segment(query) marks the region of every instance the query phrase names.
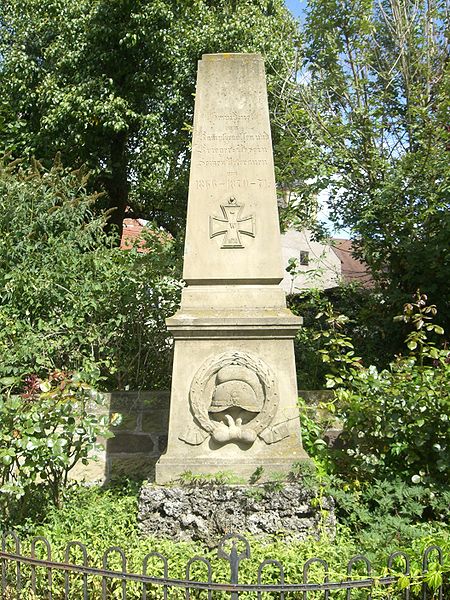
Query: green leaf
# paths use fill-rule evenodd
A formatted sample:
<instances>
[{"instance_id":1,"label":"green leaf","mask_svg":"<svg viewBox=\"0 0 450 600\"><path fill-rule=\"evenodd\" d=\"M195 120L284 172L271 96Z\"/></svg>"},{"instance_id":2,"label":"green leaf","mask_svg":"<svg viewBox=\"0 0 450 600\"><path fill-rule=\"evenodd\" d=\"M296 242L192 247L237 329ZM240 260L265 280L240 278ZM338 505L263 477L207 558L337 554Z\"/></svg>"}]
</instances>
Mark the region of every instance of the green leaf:
<instances>
[{"instance_id":1,"label":"green leaf","mask_svg":"<svg viewBox=\"0 0 450 600\"><path fill-rule=\"evenodd\" d=\"M2 377L4 378L0 378L0 384L8 387L14 385L20 381L20 379L16 377Z\"/></svg>"},{"instance_id":2,"label":"green leaf","mask_svg":"<svg viewBox=\"0 0 450 600\"><path fill-rule=\"evenodd\" d=\"M409 587L411 580L409 576L403 574L398 577L397 584L397 586L399 590L403 590Z\"/></svg>"},{"instance_id":3,"label":"green leaf","mask_svg":"<svg viewBox=\"0 0 450 600\"><path fill-rule=\"evenodd\" d=\"M424 578L426 582L431 589L436 590L442 585L443 581L442 572L437 570L433 570L433 571L430 570L425 576Z\"/></svg>"},{"instance_id":4,"label":"green leaf","mask_svg":"<svg viewBox=\"0 0 450 600\"><path fill-rule=\"evenodd\" d=\"M50 382L48 381L44 381L39 384L39 386L40 390L45 393L49 392L50 391L52 387Z\"/></svg>"}]
</instances>

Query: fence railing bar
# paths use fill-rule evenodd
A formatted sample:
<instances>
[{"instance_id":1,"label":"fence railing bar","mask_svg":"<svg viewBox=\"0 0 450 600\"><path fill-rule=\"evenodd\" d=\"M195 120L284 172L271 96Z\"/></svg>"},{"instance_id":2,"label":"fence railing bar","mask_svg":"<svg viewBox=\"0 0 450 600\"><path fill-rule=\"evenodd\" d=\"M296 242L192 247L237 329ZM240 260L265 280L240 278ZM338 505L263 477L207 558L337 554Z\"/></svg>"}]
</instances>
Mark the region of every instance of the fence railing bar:
<instances>
[{"instance_id":1,"label":"fence railing bar","mask_svg":"<svg viewBox=\"0 0 450 600\"><path fill-rule=\"evenodd\" d=\"M192 565L196 563L200 563L206 565L207 571L207 583L210 584L212 583L212 569L210 561L203 557L193 556L188 562L186 566L186 580L191 582L191 571ZM185 591L186 600L190 600L190 586ZM208 589L208 600L212 600L212 593L211 589Z\"/></svg>"},{"instance_id":2,"label":"fence railing bar","mask_svg":"<svg viewBox=\"0 0 450 600\"><path fill-rule=\"evenodd\" d=\"M150 584L172 587L191 588L206 590L234 592L255 592L262 588L263 591L272 592L315 591L338 590L342 589L371 587L375 584L388 586L396 583L398 578L394 576L389 576L377 578L368 578L350 581L328 582L317 584L313 583L283 584L265 584L261 586L254 584L239 584L208 582L189 581L177 579L146 576L141 574L130 573L93 567L38 559L25 556L0 552L0 559L13 562L39 566L66 571L101 577L103 576L123 580L142 582Z\"/></svg>"},{"instance_id":3,"label":"fence railing bar","mask_svg":"<svg viewBox=\"0 0 450 600\"><path fill-rule=\"evenodd\" d=\"M306 561L303 567L303 582L305 586L307 583L310 569L313 564L317 564L321 566L324 570L324 580L322 584L319 585L323 586L320 589L325 591L324 600L328 600L329 596L329 590L326 586L329 581L328 572L329 574L329 566L326 560L318 557L313 557ZM303 593L303 600L308 600L307 595L308 590L306 588Z\"/></svg>"},{"instance_id":4,"label":"fence railing bar","mask_svg":"<svg viewBox=\"0 0 450 600\"><path fill-rule=\"evenodd\" d=\"M21 554L21 546L19 537L14 531L10 530L2 533L1 544L1 552L6 554L7 541L8 537L12 539L14 544L16 554L19 555ZM22 590L21 567L20 563L17 563L16 568L16 590L20 592ZM6 571L7 565L2 563L2 591L4 590L3 585L7 586L6 585Z\"/></svg>"},{"instance_id":5,"label":"fence railing bar","mask_svg":"<svg viewBox=\"0 0 450 600\"><path fill-rule=\"evenodd\" d=\"M144 576L147 576L148 563L151 558L156 558L163 562L163 566L164 578L168 580L168 562L166 557L158 552L154 551L147 554L143 559L142 572ZM147 600L147 585L141 578L142 584L142 600ZM163 585L163 600L167 600L168 596L168 592L167 585Z\"/></svg>"},{"instance_id":6,"label":"fence railing bar","mask_svg":"<svg viewBox=\"0 0 450 600\"><path fill-rule=\"evenodd\" d=\"M267 559L260 563L257 574L257 583L260 588L264 588L264 584L262 582L262 575L264 570L266 566L272 565L277 567L280 574L279 581L282 586L284 583L284 569L283 564L279 561L275 559ZM262 592L258 590L257 595L257 600L262 600ZM284 600L285 596L284 592L280 591L280 600Z\"/></svg>"},{"instance_id":7,"label":"fence railing bar","mask_svg":"<svg viewBox=\"0 0 450 600\"><path fill-rule=\"evenodd\" d=\"M437 553L438 563L442 568L443 564L443 553L441 547L434 545L432 545L425 549L423 554L422 565L422 572L424 576L429 570L430 556L433 553ZM427 600L427 592L429 587L426 581L423 581L422 588L422 600ZM443 600L443 582L438 589L438 595L437 600Z\"/></svg>"},{"instance_id":8,"label":"fence railing bar","mask_svg":"<svg viewBox=\"0 0 450 600\"><path fill-rule=\"evenodd\" d=\"M65 553L65 560L67 565L70 557L70 555L72 550L77 549L81 552L83 557L83 561L81 565L79 565L81 570L77 571L83 573L83 600L88 600L88 587L87 589L88 582L87 578L88 558L88 554L86 546L80 542L76 541L71 541L66 544ZM66 571L64 581L65 594L65 598L69 598L71 583L69 577L69 571ZM70 570L74 573L74 568ZM46 562L52 562L50 561L43 561Z\"/></svg>"},{"instance_id":9,"label":"fence railing bar","mask_svg":"<svg viewBox=\"0 0 450 600\"><path fill-rule=\"evenodd\" d=\"M51 547L49 541L45 537L41 536L37 536L32 539L30 549L32 558L35 558L36 554L36 548L37 544L43 544L46 551L46 561L51 560ZM52 569L47 567L47 582L48 600L52 600L53 597L52 592ZM36 593L36 566L32 564L31 569L31 589L33 593Z\"/></svg>"},{"instance_id":10,"label":"fence railing bar","mask_svg":"<svg viewBox=\"0 0 450 600\"><path fill-rule=\"evenodd\" d=\"M127 595L126 590L127 570L127 563L125 554L122 548L115 546L110 547L104 552L102 561L103 565L103 570L106 571L108 570L108 560L110 555L114 553L118 554L120 558L121 564L121 577L109 577L112 579L121 579L122 581L121 590L122 588L122 600L126 600ZM102 598L106 599L107 589L107 577L103 575L102 580Z\"/></svg>"},{"instance_id":11,"label":"fence railing bar","mask_svg":"<svg viewBox=\"0 0 450 600\"><path fill-rule=\"evenodd\" d=\"M353 567L358 563L361 563L365 565L366 569L366 576L370 578L372 572L371 568L371 564L367 557L361 554L359 554L350 559L347 566L347 580L351 581ZM351 588L348 588L347 591L346 600L351 600ZM370 592L366 600L372 600L372 595Z\"/></svg>"},{"instance_id":12,"label":"fence railing bar","mask_svg":"<svg viewBox=\"0 0 450 600\"><path fill-rule=\"evenodd\" d=\"M142 586L142 600L147 599L147 585L159 589L167 600L169 590L182 589L186 600L190 600L192 591L207 591L207 599L211 600L214 592L227 592L232 600L238 600L241 593L257 594L257 599L262 600L262 593L276 594L283 600L285 594L300 593L304 600L308 600L313 592L320 592L322 600L328 600L333 591L347 591L346 598L351 599L353 589L365 589L368 600L373 597L375 586L391 587L393 591L400 578L408 578L403 590L403 600L409 600L411 592L411 558L403 551L394 552L388 558L387 565L390 570L382 577L376 577L372 572L370 561L362 555L354 556L348 563L346 577L339 581L329 581L329 565L324 559L317 557L310 558L303 566L302 583L285 583L282 562L268 558L259 564L257 583L239 583L239 564L241 560L250 558L250 545L242 535L229 534L224 537L218 547L218 557L226 559L230 567L230 580L226 583L212 582L212 565L206 558L195 556L187 562L185 579L169 578L167 558L157 552L150 552L144 559L141 573L129 573L125 553L117 546L110 547L104 553L101 568L89 565L87 548L81 542L68 542L61 563L52 556L50 544L45 538L38 536L31 540L30 556L25 556L18 536L13 531L2 534L0 548L1 584L0 597L11 591L21 592L24 583L22 565L29 567L31 591L36 591L37 583L36 569L40 569L39 584L48 599L52 600L52 574L59 571L64 581L61 592L67 600L73 585L82 589L84 600L88 600L88 576L101 579L102 599L106 599L112 591L119 594L122 600L127 600L127 582L136 582ZM421 598L426 600L429 593L437 600L443 600L444 585L448 585L448 571L443 569L444 554L440 546L430 546L423 552L421 575ZM196 563L203 563L208 569L207 581L196 581L191 578L191 567ZM270 565L278 569L281 576L272 583L262 584L262 571ZM154 558L163 562L163 575L156 577L147 573L148 561ZM431 570L431 562L436 567L440 565L443 576L441 585L436 587L434 573L430 575L431 587L425 581L426 574ZM317 567L324 574L314 578L320 583L313 583L307 580L312 578L311 567ZM109 562L112 554L119 554L120 560L116 570ZM45 546L38 554L45 558L37 558L36 547L39 543ZM74 550L81 551L82 560L70 555ZM358 568L359 573L351 573L358 562L365 569ZM28 568L24 570L28 579Z\"/></svg>"},{"instance_id":13,"label":"fence railing bar","mask_svg":"<svg viewBox=\"0 0 450 600\"><path fill-rule=\"evenodd\" d=\"M388 569L393 569L394 562L400 559L403 561L405 569L404 570L404 574L406 577L410 577L410 557L405 552L401 551L396 551L389 555L387 563ZM405 589L403 595L404 600L410 600L410 585Z\"/></svg>"}]
</instances>

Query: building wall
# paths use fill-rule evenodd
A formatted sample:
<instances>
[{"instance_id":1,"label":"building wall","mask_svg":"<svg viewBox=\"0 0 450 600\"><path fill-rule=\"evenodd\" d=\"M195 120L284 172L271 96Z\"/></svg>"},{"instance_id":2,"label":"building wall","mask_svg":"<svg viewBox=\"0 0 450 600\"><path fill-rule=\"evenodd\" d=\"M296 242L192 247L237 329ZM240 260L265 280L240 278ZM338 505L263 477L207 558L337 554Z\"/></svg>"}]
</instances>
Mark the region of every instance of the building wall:
<instances>
[{"instance_id":1,"label":"building wall","mask_svg":"<svg viewBox=\"0 0 450 600\"><path fill-rule=\"evenodd\" d=\"M287 294L298 293L303 289L317 288L326 289L338 286L341 279L341 262L330 245L316 242L311 239L311 232L307 230L298 231L294 230L287 230L281 237L283 262L285 270L291 258L297 259L297 264L295 276L286 271L281 285ZM300 265L302 254L308 252L309 264L305 265Z\"/></svg>"},{"instance_id":2,"label":"building wall","mask_svg":"<svg viewBox=\"0 0 450 600\"><path fill-rule=\"evenodd\" d=\"M91 410L97 414L120 415L120 423L112 428L115 437L105 440L97 440L104 445L104 450L99 455L97 461L92 461L86 466L79 464L71 473L73 479L102 482L109 479L118 477L143 478L154 481L155 464L166 448L168 427L170 393L166 391L143 391L139 392L129 391L122 391L104 394L105 401L103 406L94 405Z\"/></svg>"}]
</instances>

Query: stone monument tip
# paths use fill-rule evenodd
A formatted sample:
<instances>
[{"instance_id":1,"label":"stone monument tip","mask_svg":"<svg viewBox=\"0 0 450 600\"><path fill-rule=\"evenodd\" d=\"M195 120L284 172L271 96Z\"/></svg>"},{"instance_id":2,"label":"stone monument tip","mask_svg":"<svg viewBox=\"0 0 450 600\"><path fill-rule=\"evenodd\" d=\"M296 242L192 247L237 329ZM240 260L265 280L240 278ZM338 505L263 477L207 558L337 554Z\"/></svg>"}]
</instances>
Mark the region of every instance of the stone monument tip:
<instances>
[{"instance_id":1,"label":"stone monument tip","mask_svg":"<svg viewBox=\"0 0 450 600\"><path fill-rule=\"evenodd\" d=\"M258 53L233 53L223 52L225 53L205 54L202 55L202 60L210 61L219 60L233 60L248 61L263 60L262 54Z\"/></svg>"}]
</instances>

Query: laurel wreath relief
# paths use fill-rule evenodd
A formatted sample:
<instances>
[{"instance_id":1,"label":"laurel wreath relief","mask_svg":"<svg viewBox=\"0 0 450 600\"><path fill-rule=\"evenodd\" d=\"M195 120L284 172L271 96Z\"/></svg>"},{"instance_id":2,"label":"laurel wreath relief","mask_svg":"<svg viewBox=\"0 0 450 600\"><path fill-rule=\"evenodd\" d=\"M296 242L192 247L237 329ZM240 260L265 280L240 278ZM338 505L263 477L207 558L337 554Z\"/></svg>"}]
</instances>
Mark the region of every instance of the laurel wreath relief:
<instances>
[{"instance_id":1,"label":"laurel wreath relief","mask_svg":"<svg viewBox=\"0 0 450 600\"><path fill-rule=\"evenodd\" d=\"M258 435L262 434L270 425L275 416L278 407L279 399L275 378L269 367L264 362L248 353L237 351L223 353L209 359L200 367L193 379L190 390L190 405L196 421L206 434L193 434L188 433L181 438L185 441L192 444L201 443L210 434L215 441L219 442L236 441L241 440L248 443L253 443ZM211 420L208 411L211 399L209 391L211 379L223 368L232 365L243 366L253 371L261 382L263 394L263 408L252 421L243 425L241 419L234 420L230 415L225 415L226 423L221 423ZM261 436L264 440L268 436Z\"/></svg>"}]
</instances>

